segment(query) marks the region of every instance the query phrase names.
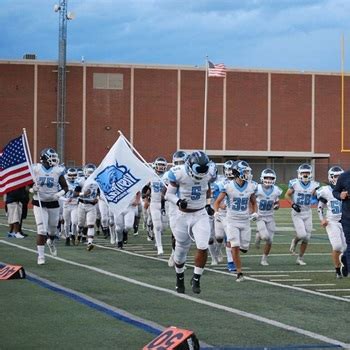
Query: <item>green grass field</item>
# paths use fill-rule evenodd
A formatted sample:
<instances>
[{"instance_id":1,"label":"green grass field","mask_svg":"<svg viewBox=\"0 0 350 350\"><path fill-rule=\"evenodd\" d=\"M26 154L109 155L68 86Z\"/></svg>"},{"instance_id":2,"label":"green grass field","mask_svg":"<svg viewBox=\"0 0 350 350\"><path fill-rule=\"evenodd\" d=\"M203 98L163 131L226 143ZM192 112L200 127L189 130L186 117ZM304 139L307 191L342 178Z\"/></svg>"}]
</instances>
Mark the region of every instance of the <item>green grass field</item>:
<instances>
[{"instance_id":1,"label":"green grass field","mask_svg":"<svg viewBox=\"0 0 350 350\"><path fill-rule=\"evenodd\" d=\"M185 273L186 285L186 295L180 295L175 292L175 271L166 264L170 253L170 231L164 237L165 256L161 258L157 257L153 242L148 242L144 230L136 238L131 235L124 251L113 248L102 236L97 236L95 250L87 252L84 245L66 247L63 240L58 241L58 258L50 257L47 250L47 263L41 267L36 264L35 227L32 212L24 223L25 232L30 236L25 239L6 238L7 226L3 209L0 216L0 262L6 264L23 265L28 277L22 280L0 281L1 310L0 315L0 349L119 349L141 349L165 328L171 326L192 330L202 343L201 348L226 349L315 349L350 348L350 278L336 279L330 255L331 249L326 233L319 225L317 217L314 212L314 232L305 258L306 266L295 265L296 257L289 254L289 247L293 232L289 209L281 209L276 212L277 229L268 267L259 266L261 252L252 245L250 250L243 258L244 270L247 280L241 283L235 283L235 276L226 271L226 262L211 268L209 258L206 270L201 281L202 293L198 295L193 294L189 284L192 273L193 249L190 255Z\"/></svg>"}]
</instances>

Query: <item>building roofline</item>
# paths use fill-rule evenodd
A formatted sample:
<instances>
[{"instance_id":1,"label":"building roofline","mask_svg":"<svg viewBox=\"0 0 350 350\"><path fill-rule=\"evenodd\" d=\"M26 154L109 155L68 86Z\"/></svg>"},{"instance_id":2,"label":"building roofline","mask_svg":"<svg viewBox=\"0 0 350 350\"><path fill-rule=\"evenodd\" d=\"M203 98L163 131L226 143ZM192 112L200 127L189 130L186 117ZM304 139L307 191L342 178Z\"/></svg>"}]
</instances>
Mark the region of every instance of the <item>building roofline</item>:
<instances>
[{"instance_id":1,"label":"building roofline","mask_svg":"<svg viewBox=\"0 0 350 350\"><path fill-rule=\"evenodd\" d=\"M86 61L82 62L76 61L67 61L67 66L80 66L93 67L116 68L162 69L167 70L192 70L205 71L205 66L189 65L175 65L153 64L145 64L123 63L110 63L92 62ZM228 72L257 73L288 74L317 75L341 75L341 72L319 71L304 71L292 70L270 69L227 67ZM57 66L58 62L54 60L50 61L48 60L14 59L15 60L8 59L0 59L0 64L14 64L37 65L52 65ZM350 73L344 73L344 75L350 75Z\"/></svg>"},{"instance_id":2,"label":"building roofline","mask_svg":"<svg viewBox=\"0 0 350 350\"><path fill-rule=\"evenodd\" d=\"M244 157L252 157L275 158L299 158L326 159L330 158L330 154L328 153L301 152L293 151L245 151L239 150L241 151L235 150L206 150L205 152L210 156L214 156L237 157L235 156ZM196 150L183 149L189 153L190 153Z\"/></svg>"}]
</instances>

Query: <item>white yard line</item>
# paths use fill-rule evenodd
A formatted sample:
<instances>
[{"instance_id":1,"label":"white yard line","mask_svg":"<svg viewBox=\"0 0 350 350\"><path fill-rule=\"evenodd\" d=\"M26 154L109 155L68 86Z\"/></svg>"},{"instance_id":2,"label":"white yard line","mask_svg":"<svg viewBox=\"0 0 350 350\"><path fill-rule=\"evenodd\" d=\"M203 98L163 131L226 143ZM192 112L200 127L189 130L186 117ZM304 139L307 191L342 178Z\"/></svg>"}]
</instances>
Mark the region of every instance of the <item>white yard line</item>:
<instances>
[{"instance_id":1,"label":"white yard line","mask_svg":"<svg viewBox=\"0 0 350 350\"><path fill-rule=\"evenodd\" d=\"M312 279L272 279L269 281L274 282L296 282L301 281L299 282L306 281L312 281Z\"/></svg>"},{"instance_id":2,"label":"white yard line","mask_svg":"<svg viewBox=\"0 0 350 350\"><path fill-rule=\"evenodd\" d=\"M266 278L277 277L288 277L291 275L287 274L279 274L281 275L276 274L264 275L266 274L262 275L254 275L250 274L249 276L253 278L262 277Z\"/></svg>"},{"instance_id":3,"label":"white yard line","mask_svg":"<svg viewBox=\"0 0 350 350\"><path fill-rule=\"evenodd\" d=\"M319 286L317 287L326 286L334 286L337 284L331 283L319 284L313 283L315 284L309 283L311 284L293 284L293 286L302 287L314 287Z\"/></svg>"},{"instance_id":4,"label":"white yard line","mask_svg":"<svg viewBox=\"0 0 350 350\"><path fill-rule=\"evenodd\" d=\"M54 257L50 256L53 259L68 264L80 267L92 271L111 277L136 285L168 294L203 305L251 319L257 321L282 329L289 331L321 341L331 344L338 345L346 348L350 347L350 344L345 343L335 339L324 336L323 335L292 326L264 317L226 306L211 302L184 294L179 294L175 291L159 287L130 278L106 271L101 269L58 257ZM38 253L35 250L6 241L0 240L1 243L34 253ZM47 253L46 256L49 256Z\"/></svg>"},{"instance_id":5,"label":"white yard line","mask_svg":"<svg viewBox=\"0 0 350 350\"><path fill-rule=\"evenodd\" d=\"M341 292L350 291L350 289L317 289L317 291L324 292Z\"/></svg>"}]
</instances>

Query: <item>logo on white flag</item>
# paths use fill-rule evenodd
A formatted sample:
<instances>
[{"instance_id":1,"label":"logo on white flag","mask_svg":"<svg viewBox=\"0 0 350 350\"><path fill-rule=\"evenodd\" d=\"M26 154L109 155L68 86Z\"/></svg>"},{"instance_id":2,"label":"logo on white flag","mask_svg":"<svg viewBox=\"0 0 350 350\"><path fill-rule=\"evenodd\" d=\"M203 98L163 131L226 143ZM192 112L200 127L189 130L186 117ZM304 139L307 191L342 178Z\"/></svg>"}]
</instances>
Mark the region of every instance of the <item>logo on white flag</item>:
<instances>
[{"instance_id":1,"label":"logo on white flag","mask_svg":"<svg viewBox=\"0 0 350 350\"><path fill-rule=\"evenodd\" d=\"M108 201L116 204L122 199L129 194L129 190L138 183L141 179L135 177L130 171L130 169L123 165L119 165L116 161L116 165L112 165L108 166L98 173L95 179L107 200Z\"/></svg>"}]
</instances>

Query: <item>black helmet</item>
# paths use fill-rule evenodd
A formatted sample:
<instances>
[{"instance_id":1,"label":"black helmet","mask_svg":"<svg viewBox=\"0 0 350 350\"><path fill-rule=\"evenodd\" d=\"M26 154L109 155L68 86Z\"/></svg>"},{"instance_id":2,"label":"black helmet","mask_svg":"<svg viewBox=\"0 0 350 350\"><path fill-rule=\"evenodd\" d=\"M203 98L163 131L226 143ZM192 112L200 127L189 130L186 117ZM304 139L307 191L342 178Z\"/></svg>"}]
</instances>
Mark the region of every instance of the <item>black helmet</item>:
<instances>
[{"instance_id":1,"label":"black helmet","mask_svg":"<svg viewBox=\"0 0 350 350\"><path fill-rule=\"evenodd\" d=\"M46 148L41 151L40 158L41 162L44 163L48 164L51 167L55 166L59 164L59 158L57 152L52 148Z\"/></svg>"},{"instance_id":2,"label":"black helmet","mask_svg":"<svg viewBox=\"0 0 350 350\"><path fill-rule=\"evenodd\" d=\"M209 163L210 161L208 157L204 152L200 151L196 151L192 153L191 153L188 158L186 162L189 174L195 179L200 180L208 173L209 169Z\"/></svg>"}]
</instances>

